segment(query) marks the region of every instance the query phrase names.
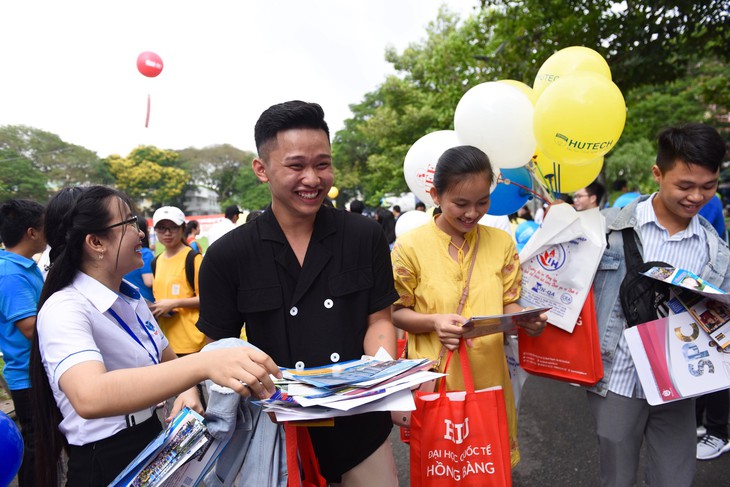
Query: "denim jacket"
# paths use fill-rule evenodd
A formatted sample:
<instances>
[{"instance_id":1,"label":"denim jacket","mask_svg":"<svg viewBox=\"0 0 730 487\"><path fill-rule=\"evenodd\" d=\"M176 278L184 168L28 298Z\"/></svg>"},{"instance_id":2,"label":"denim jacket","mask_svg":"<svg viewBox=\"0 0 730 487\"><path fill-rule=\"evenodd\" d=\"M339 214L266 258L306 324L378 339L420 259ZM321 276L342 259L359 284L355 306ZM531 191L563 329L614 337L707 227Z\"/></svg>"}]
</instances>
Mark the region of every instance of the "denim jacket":
<instances>
[{"instance_id":1,"label":"denim jacket","mask_svg":"<svg viewBox=\"0 0 730 487\"><path fill-rule=\"evenodd\" d=\"M599 336L604 372L604 376L598 384L587 389L602 396L607 395L614 358L620 338L625 326L625 320L619 297L619 288L626 274L622 229L636 226L637 220L635 210L639 203L648 199L651 195L644 195L623 208L612 208L601 211L606 218L607 236L607 247L600 262L594 282L594 289ZM719 239L713 227L701 216L700 223L706 234L710 259L701 273L701 277L708 282L725 290L730 289L730 275L728 269L730 262L730 250L725 242ZM639 250L642 251L640 239L636 239Z\"/></svg>"},{"instance_id":2,"label":"denim jacket","mask_svg":"<svg viewBox=\"0 0 730 487\"><path fill-rule=\"evenodd\" d=\"M252 404L248 398L243 398L232 390L214 385L212 381L207 380L206 385L209 396L205 417L208 431L213 437L222 439L230 436L230 440L218 458L214 467L205 478L205 485L209 487L249 486L260 486L285 487L287 483L286 453L285 438L282 427L272 422L259 406ZM221 348L242 347L258 348L240 339L228 338L207 344L200 353Z\"/></svg>"}]
</instances>

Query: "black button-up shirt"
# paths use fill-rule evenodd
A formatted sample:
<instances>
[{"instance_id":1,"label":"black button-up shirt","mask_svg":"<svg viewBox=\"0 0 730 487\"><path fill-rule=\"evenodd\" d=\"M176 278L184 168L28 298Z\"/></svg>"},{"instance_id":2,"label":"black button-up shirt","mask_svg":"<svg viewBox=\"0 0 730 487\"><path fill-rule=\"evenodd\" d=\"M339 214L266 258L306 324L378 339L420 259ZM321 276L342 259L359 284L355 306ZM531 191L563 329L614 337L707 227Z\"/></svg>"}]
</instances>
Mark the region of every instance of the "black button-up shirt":
<instances>
[{"instance_id":1,"label":"black button-up shirt","mask_svg":"<svg viewBox=\"0 0 730 487\"><path fill-rule=\"evenodd\" d=\"M317 215L303 266L298 261L270 207L258 218L229 232L211 246L203 260L199 277L200 299L199 329L212 339L238 337L245 322L248 340L271 356L278 365L286 367L315 367L360 358L364 351L363 345L369 315L389 306L399 298L394 288L389 249L383 233L377 223L363 216L322 206ZM386 440L391 426L388 414L373 413L354 417L337 418L335 428L315 428L310 432L324 474L331 482L366 458Z\"/></svg>"}]
</instances>

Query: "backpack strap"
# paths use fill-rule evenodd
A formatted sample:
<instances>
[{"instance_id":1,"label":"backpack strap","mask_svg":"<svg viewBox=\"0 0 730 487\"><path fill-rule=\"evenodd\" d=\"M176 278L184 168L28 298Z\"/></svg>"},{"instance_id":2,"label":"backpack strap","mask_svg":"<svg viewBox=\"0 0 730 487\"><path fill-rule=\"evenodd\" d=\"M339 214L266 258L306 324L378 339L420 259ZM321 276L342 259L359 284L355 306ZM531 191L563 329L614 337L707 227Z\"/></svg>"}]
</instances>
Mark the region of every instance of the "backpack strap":
<instances>
[{"instance_id":1,"label":"backpack strap","mask_svg":"<svg viewBox=\"0 0 730 487\"><path fill-rule=\"evenodd\" d=\"M195 282L195 258L200 253L191 247L185 259L185 271L187 280L192 290L194 295L196 295Z\"/></svg>"},{"instance_id":2,"label":"backpack strap","mask_svg":"<svg viewBox=\"0 0 730 487\"><path fill-rule=\"evenodd\" d=\"M636 232L632 227L622 229L622 233L624 244L624 255L627 268L627 272L632 269L635 269L644 263L644 259L638 249L636 241Z\"/></svg>"}]
</instances>

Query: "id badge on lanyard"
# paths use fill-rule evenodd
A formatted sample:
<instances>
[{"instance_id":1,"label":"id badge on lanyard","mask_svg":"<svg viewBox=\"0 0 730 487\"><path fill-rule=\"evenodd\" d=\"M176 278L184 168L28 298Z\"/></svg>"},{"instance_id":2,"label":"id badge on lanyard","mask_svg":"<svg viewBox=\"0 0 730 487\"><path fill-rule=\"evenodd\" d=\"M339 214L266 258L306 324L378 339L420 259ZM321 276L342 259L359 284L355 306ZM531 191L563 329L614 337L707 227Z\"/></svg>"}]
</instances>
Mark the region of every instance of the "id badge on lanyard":
<instances>
[{"instance_id":1,"label":"id badge on lanyard","mask_svg":"<svg viewBox=\"0 0 730 487\"><path fill-rule=\"evenodd\" d=\"M154 348L155 353L154 357L137 336L117 313L113 309L109 308L109 312L111 315L134 341L145 350L154 364L160 364L160 354L157 345L149 331L135 311L135 315L139 325L148 337Z\"/></svg>"}]
</instances>

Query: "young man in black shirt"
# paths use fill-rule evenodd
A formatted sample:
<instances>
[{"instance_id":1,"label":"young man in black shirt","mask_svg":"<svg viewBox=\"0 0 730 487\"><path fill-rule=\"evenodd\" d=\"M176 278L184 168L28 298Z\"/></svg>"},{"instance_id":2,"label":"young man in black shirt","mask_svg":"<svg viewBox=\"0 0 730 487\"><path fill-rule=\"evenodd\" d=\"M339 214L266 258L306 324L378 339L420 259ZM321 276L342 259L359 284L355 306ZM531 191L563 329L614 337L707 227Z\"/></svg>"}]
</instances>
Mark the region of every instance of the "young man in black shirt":
<instances>
[{"instance_id":1,"label":"young man in black shirt","mask_svg":"<svg viewBox=\"0 0 730 487\"><path fill-rule=\"evenodd\" d=\"M258 156L251 165L260 181L269 184L273 202L259 218L226 234L208 251L200 272L201 301L198 328L213 340L238 336L245 322L248 340L270 355L278 365L288 367L315 367L360 358L362 354L374 355L381 346L392 355L396 354L396 333L391 321L390 305L399 297L394 289L388 245L378 224L355 214L322 206L333 183L332 160L328 129L321 106L313 103L291 101L270 107L259 118L255 130ZM350 486L397 485L397 475L388 437L392 425L389 413L379 412L335 419L334 427L309 428L322 472L329 482Z\"/></svg>"}]
</instances>

